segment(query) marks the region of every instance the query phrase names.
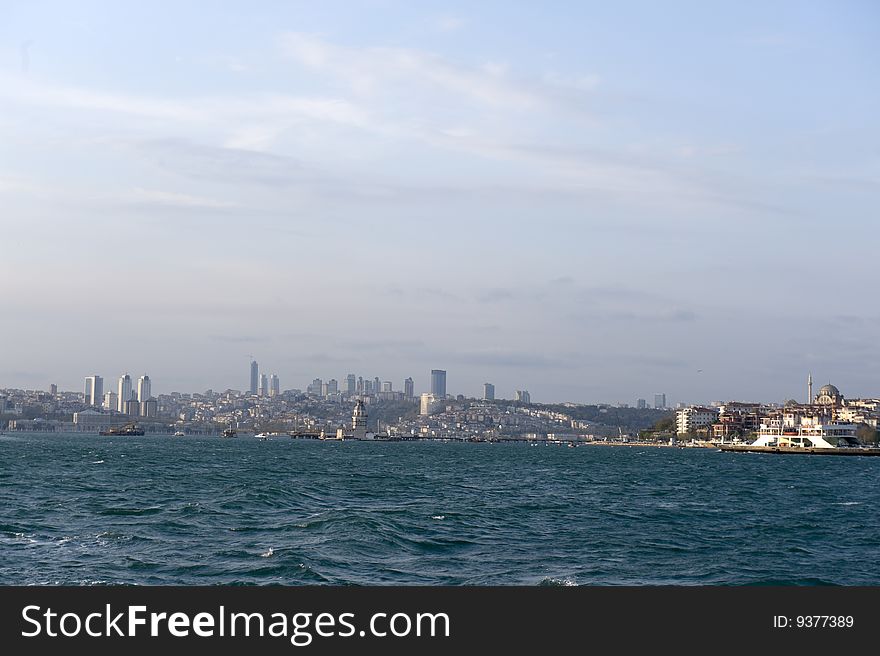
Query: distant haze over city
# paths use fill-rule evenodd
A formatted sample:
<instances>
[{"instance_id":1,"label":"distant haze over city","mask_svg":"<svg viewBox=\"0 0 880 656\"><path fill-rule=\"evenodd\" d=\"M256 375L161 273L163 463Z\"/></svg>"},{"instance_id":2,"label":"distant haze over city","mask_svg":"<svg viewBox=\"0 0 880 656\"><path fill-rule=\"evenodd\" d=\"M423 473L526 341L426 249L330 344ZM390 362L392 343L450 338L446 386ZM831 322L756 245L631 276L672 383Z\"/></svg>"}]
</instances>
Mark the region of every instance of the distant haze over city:
<instances>
[{"instance_id":1,"label":"distant haze over city","mask_svg":"<svg viewBox=\"0 0 880 656\"><path fill-rule=\"evenodd\" d=\"M445 369L448 393L481 396L483 382L492 382L500 399L528 389L534 402L630 402L665 392L668 402L805 399L807 374L853 398L880 394L877 232L880 201L880 84L880 4L865 1L748 3L425 3L347 2L246 4L65 2L8 3L0 23L0 387L82 389L84 377L99 373L110 390L122 374L151 375L153 392L248 389L251 357L286 390L351 373L429 391L431 369Z\"/></svg>"}]
</instances>

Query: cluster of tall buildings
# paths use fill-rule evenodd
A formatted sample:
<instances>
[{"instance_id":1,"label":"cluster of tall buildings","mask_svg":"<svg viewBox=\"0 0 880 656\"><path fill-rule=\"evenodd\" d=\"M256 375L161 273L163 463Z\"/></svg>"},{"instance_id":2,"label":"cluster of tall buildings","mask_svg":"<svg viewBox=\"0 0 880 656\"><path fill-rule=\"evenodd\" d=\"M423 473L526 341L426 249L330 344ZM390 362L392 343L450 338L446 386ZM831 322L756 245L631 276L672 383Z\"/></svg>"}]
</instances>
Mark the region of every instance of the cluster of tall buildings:
<instances>
[{"instance_id":1,"label":"cluster of tall buildings","mask_svg":"<svg viewBox=\"0 0 880 656\"><path fill-rule=\"evenodd\" d=\"M273 373L270 378L264 373L260 374L258 362L252 361L250 367L250 385L249 390L252 395L265 396L278 396L280 393L280 381L277 375Z\"/></svg>"},{"instance_id":2,"label":"cluster of tall buildings","mask_svg":"<svg viewBox=\"0 0 880 656\"><path fill-rule=\"evenodd\" d=\"M666 393L656 393L654 396L654 409L666 409L667 407ZM636 399L636 405L637 409L647 409L648 405L646 400L642 398Z\"/></svg>"},{"instance_id":3,"label":"cluster of tall buildings","mask_svg":"<svg viewBox=\"0 0 880 656\"><path fill-rule=\"evenodd\" d=\"M417 398L415 394L415 385L412 377L407 377L403 382L403 390L395 390L392 381L380 379L378 376L371 378L348 373L342 382L334 378L327 380L320 378L313 379L306 389L307 395L328 400L340 400L353 397L372 398L382 401L390 401L419 400L424 414L432 414L438 411L444 401L448 398L446 370L432 369L430 373L430 391L422 394ZM281 393L277 374L267 378L265 373L261 374L258 363L254 360L250 365L250 394L261 396L275 396ZM488 400L495 400L495 385L487 382L483 387L483 399ZM517 402L530 403L530 393L526 390L517 390L514 395Z\"/></svg>"},{"instance_id":4,"label":"cluster of tall buildings","mask_svg":"<svg viewBox=\"0 0 880 656\"><path fill-rule=\"evenodd\" d=\"M103 377L96 375L85 377L84 401L88 405L110 411L114 411L134 417L143 417L152 418L157 416L158 408L158 401L152 396L151 381L149 376L145 374L138 379L135 388L130 374L126 373L118 379L117 391L104 391L104 382Z\"/></svg>"}]
</instances>

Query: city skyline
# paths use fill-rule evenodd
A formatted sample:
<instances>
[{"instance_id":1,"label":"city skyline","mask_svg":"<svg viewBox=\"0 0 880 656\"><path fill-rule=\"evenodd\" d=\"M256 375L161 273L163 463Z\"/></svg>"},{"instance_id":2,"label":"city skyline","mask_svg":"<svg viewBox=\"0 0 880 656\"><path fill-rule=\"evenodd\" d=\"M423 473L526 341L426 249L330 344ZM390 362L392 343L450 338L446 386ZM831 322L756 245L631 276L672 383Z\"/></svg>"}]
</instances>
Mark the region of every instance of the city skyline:
<instances>
[{"instance_id":1,"label":"city skyline","mask_svg":"<svg viewBox=\"0 0 880 656\"><path fill-rule=\"evenodd\" d=\"M418 393L431 389L424 373L439 365L450 372L450 391L477 397L488 379L503 397L527 390L535 401L613 402L666 394L669 402L802 397L804 372L841 382L857 397L873 394L880 364L874 305L876 230L880 87L871 83L878 51L876 4L850 2L702 3L564 3L564 11L506 3L324 3L304 6L268 3L265 11L156 2L139 7L100 3L12 3L0 24L0 233L4 242L0 386L83 389L83 378L96 370L110 392L120 371L152 371L156 390L246 389L241 372L253 357L287 389L352 371L380 372L397 387L411 375ZM91 289L75 273L90 269Z\"/></svg>"},{"instance_id":2,"label":"city skyline","mask_svg":"<svg viewBox=\"0 0 880 656\"><path fill-rule=\"evenodd\" d=\"M282 388L278 374L259 374L261 381L257 390L234 386L218 386L201 389L168 389L152 394L152 380L146 373L138 378L136 387L132 378L127 372L119 377L117 383L119 392L110 391L94 400L94 389L101 391L104 377L95 373L85 377L83 399L86 404L127 412L125 405L129 400L141 404L158 396L175 393L198 394L206 390L215 393L229 391L263 397L268 397L294 391L310 395L331 396L338 393L342 396L357 397L393 391L402 398L418 402L420 396L454 399L459 396L470 399L506 400L532 402L531 393L525 389L514 389L511 394L496 396L495 384L487 382L481 384L479 391L445 391L446 370L431 369L425 391L418 389L410 375L399 384L376 376L373 380L350 373L338 380L332 377L325 382L323 378L314 378L311 383ZM683 399L670 400L665 392L654 392L651 405L644 398L636 396L613 399L580 399L564 398L534 399L536 403L546 404L563 403L611 405L641 409L648 408L670 410L678 407L721 404L728 402L786 403L793 401L800 403L813 398L813 373L806 374L806 396L796 394L771 397L720 397L709 400ZM53 395L59 392L70 393L76 389L59 388L55 382L45 387L29 388L0 384L0 389L47 390ZM851 394L851 398L877 398L876 390ZM256 363L254 359L248 367L252 381ZM830 378L825 384L833 387ZM113 403L107 404L112 397Z\"/></svg>"}]
</instances>

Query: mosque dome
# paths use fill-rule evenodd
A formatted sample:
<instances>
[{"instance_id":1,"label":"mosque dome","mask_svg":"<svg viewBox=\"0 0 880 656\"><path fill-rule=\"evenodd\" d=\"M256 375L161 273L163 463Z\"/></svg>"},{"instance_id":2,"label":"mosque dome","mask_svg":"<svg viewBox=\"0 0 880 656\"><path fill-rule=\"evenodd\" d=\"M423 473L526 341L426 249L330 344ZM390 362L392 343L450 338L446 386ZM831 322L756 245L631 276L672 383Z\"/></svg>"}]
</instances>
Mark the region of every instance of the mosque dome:
<instances>
[{"instance_id":1,"label":"mosque dome","mask_svg":"<svg viewBox=\"0 0 880 656\"><path fill-rule=\"evenodd\" d=\"M819 393L820 396L838 397L841 396L839 389L835 386L831 384L827 384L820 388Z\"/></svg>"}]
</instances>

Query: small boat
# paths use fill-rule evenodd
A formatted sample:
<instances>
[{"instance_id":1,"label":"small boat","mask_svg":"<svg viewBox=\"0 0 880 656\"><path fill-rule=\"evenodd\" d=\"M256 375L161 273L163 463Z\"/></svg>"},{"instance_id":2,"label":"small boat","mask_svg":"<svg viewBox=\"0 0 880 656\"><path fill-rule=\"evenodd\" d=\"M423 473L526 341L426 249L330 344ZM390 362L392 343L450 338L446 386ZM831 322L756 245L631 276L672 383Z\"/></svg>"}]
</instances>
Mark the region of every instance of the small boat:
<instances>
[{"instance_id":1,"label":"small boat","mask_svg":"<svg viewBox=\"0 0 880 656\"><path fill-rule=\"evenodd\" d=\"M176 437L180 437L185 436L185 432L179 430L174 433L175 438Z\"/></svg>"},{"instance_id":2,"label":"small boat","mask_svg":"<svg viewBox=\"0 0 880 656\"><path fill-rule=\"evenodd\" d=\"M222 437L227 438L232 438L236 437L236 431L235 429L230 427L231 428L226 428L222 433Z\"/></svg>"}]
</instances>

